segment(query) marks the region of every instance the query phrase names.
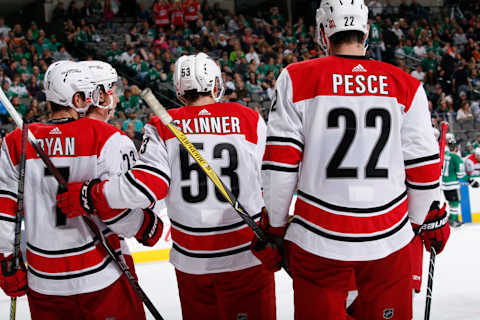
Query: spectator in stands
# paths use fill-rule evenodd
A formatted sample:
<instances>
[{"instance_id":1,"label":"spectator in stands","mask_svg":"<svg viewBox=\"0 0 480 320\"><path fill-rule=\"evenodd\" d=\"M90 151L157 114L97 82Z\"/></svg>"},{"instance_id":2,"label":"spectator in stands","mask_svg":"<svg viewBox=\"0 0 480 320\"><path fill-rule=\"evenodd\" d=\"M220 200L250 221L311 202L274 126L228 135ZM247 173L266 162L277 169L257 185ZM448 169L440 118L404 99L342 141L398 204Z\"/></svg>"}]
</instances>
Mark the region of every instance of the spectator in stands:
<instances>
[{"instance_id":1,"label":"spectator in stands","mask_svg":"<svg viewBox=\"0 0 480 320\"><path fill-rule=\"evenodd\" d=\"M131 47L128 47L127 51L123 52L119 57L118 60L128 65L130 65L134 62L133 61L135 55L135 51L134 47L130 46Z\"/></svg>"},{"instance_id":2,"label":"spectator in stands","mask_svg":"<svg viewBox=\"0 0 480 320\"><path fill-rule=\"evenodd\" d=\"M139 150L140 147L142 143L142 133L138 131L135 130L135 122L133 121L129 121L131 122L128 122L125 132L130 139L132 139L137 150Z\"/></svg>"},{"instance_id":3,"label":"spectator in stands","mask_svg":"<svg viewBox=\"0 0 480 320\"><path fill-rule=\"evenodd\" d=\"M4 17L1 17L0 15L0 34L2 34L5 39L8 38L9 34L9 33L11 30L11 28L9 26L5 25Z\"/></svg>"},{"instance_id":4,"label":"spectator in stands","mask_svg":"<svg viewBox=\"0 0 480 320\"><path fill-rule=\"evenodd\" d=\"M480 122L480 105L479 101L472 101L471 104L470 108L473 116L474 121L479 122Z\"/></svg>"},{"instance_id":5,"label":"spectator in stands","mask_svg":"<svg viewBox=\"0 0 480 320\"><path fill-rule=\"evenodd\" d=\"M133 123L134 129L134 131L138 133L142 133L142 132L144 125L142 121L138 119L135 111L130 111L128 114L128 118L123 122L122 127L123 131L127 131L128 127L130 123Z\"/></svg>"},{"instance_id":6,"label":"spectator in stands","mask_svg":"<svg viewBox=\"0 0 480 320\"><path fill-rule=\"evenodd\" d=\"M53 59L54 61L67 60L71 60L72 58L72 57L66 50L65 46L63 45L61 45L58 50L58 51L53 54Z\"/></svg>"},{"instance_id":7,"label":"spectator in stands","mask_svg":"<svg viewBox=\"0 0 480 320\"><path fill-rule=\"evenodd\" d=\"M418 80L422 82L423 82L425 77L425 73L422 69L422 67L419 63L414 71L411 72L411 75Z\"/></svg>"},{"instance_id":8,"label":"spectator in stands","mask_svg":"<svg viewBox=\"0 0 480 320\"><path fill-rule=\"evenodd\" d=\"M470 105L469 101L463 101L460 108L457 112L457 115L456 120L471 120L474 118L470 109Z\"/></svg>"},{"instance_id":9,"label":"spectator in stands","mask_svg":"<svg viewBox=\"0 0 480 320\"><path fill-rule=\"evenodd\" d=\"M452 78L452 87L453 93L459 94L460 91L467 91L469 83L468 82L468 72L465 68L464 62L460 61L457 66L457 70L453 73Z\"/></svg>"},{"instance_id":10,"label":"spectator in stands","mask_svg":"<svg viewBox=\"0 0 480 320\"><path fill-rule=\"evenodd\" d=\"M11 101L12 104L17 111L18 112L23 116L27 113L28 109L26 105L25 104L20 102L20 99L18 95L14 95L16 96L12 96Z\"/></svg>"},{"instance_id":11,"label":"spectator in stands","mask_svg":"<svg viewBox=\"0 0 480 320\"><path fill-rule=\"evenodd\" d=\"M420 59L424 59L427 55L426 49L424 45L422 40L419 39L416 44L413 48L413 51L416 57Z\"/></svg>"},{"instance_id":12,"label":"spectator in stands","mask_svg":"<svg viewBox=\"0 0 480 320\"><path fill-rule=\"evenodd\" d=\"M128 33L126 34L125 35L125 40L127 47L139 47L141 42L140 41L140 37L138 33L137 34L137 29L135 25L134 25L132 26L131 26Z\"/></svg>"},{"instance_id":13,"label":"spectator in stands","mask_svg":"<svg viewBox=\"0 0 480 320\"><path fill-rule=\"evenodd\" d=\"M371 0L368 4L369 11L371 12L372 16L381 16L383 12L383 4L378 0Z\"/></svg>"},{"instance_id":14,"label":"spectator in stands","mask_svg":"<svg viewBox=\"0 0 480 320\"><path fill-rule=\"evenodd\" d=\"M184 11L180 0L175 0L175 3L173 8L171 11L171 20L174 27L179 28L183 26L184 24Z\"/></svg>"}]
</instances>

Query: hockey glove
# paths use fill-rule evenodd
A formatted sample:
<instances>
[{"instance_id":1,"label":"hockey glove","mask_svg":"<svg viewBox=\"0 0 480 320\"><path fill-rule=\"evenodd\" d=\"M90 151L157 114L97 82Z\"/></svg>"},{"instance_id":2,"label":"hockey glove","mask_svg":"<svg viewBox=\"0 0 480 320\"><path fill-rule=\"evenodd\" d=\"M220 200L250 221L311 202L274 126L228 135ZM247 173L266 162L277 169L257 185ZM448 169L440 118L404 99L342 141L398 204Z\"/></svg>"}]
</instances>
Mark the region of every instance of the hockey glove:
<instances>
[{"instance_id":1,"label":"hockey glove","mask_svg":"<svg viewBox=\"0 0 480 320\"><path fill-rule=\"evenodd\" d=\"M270 241L267 243L260 241L255 235L251 243L250 248L252 252L263 264L267 270L275 272L281 269L283 258L283 238L286 232L286 227L272 227L269 223L268 213L265 208L263 208L261 214L259 225L261 229L265 232Z\"/></svg>"},{"instance_id":2,"label":"hockey glove","mask_svg":"<svg viewBox=\"0 0 480 320\"><path fill-rule=\"evenodd\" d=\"M153 246L157 243L161 236L163 231L163 224L161 220L153 211L149 209L143 210L144 215L144 219L142 224L139 230L136 234L135 237L138 242L144 245L149 247Z\"/></svg>"},{"instance_id":3,"label":"hockey glove","mask_svg":"<svg viewBox=\"0 0 480 320\"><path fill-rule=\"evenodd\" d=\"M431 204L430 210L423 224L420 228L419 234L423 241L427 250L427 251L431 252L433 247L438 255L444 248L449 237L450 233L450 227L448 223L448 217L446 211L446 203L440 209L438 201L436 201Z\"/></svg>"},{"instance_id":4,"label":"hockey glove","mask_svg":"<svg viewBox=\"0 0 480 320\"><path fill-rule=\"evenodd\" d=\"M0 286L5 293L7 295L11 297L18 297L22 296L26 294L27 286L27 278L26 269L23 261L20 261L20 269L14 269L13 255L11 254L7 257L0 253L0 267L1 271L0 276Z\"/></svg>"},{"instance_id":5,"label":"hockey glove","mask_svg":"<svg viewBox=\"0 0 480 320\"><path fill-rule=\"evenodd\" d=\"M480 187L480 183L479 182L475 180L470 178L468 181L469 185L473 188L478 188Z\"/></svg>"},{"instance_id":6,"label":"hockey glove","mask_svg":"<svg viewBox=\"0 0 480 320\"><path fill-rule=\"evenodd\" d=\"M57 195L57 205L68 218L72 218L88 214L94 214L97 210L101 212L111 211L103 194L103 185L105 181L101 182L97 179L82 182L70 182L68 185L68 191L61 193Z\"/></svg>"}]
</instances>

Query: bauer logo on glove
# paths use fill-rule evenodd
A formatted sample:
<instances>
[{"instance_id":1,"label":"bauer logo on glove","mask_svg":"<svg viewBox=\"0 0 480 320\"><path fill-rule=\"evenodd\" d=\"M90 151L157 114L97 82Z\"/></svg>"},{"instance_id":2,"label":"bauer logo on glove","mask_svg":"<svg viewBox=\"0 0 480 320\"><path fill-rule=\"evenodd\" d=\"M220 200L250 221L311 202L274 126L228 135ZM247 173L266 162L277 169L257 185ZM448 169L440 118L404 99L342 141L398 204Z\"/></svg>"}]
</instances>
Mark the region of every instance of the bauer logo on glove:
<instances>
[{"instance_id":1,"label":"bauer logo on glove","mask_svg":"<svg viewBox=\"0 0 480 320\"><path fill-rule=\"evenodd\" d=\"M446 214L444 217L438 220L427 222L421 226L420 230L431 230L440 228L448 222L448 218Z\"/></svg>"}]
</instances>

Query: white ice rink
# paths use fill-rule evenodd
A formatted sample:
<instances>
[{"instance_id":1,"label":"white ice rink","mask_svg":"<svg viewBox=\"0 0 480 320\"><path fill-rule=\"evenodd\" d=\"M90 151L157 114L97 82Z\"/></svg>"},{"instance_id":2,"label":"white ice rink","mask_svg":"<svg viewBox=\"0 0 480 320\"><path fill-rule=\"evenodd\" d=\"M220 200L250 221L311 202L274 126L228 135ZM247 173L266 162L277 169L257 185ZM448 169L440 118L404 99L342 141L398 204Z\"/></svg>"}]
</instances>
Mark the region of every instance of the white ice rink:
<instances>
[{"instance_id":1,"label":"white ice rink","mask_svg":"<svg viewBox=\"0 0 480 320\"><path fill-rule=\"evenodd\" d=\"M457 229L452 230L451 238L444 252L439 255L436 263L431 316L431 320L480 320L480 224L469 224ZM142 286L164 318L168 320L176 320L181 319L180 306L173 267L167 262L137 264L137 270ZM291 281L283 271L276 274L278 320L293 319L293 294L291 286ZM429 254L424 254L424 272L422 292L414 298L414 319L423 319L425 299L425 289L426 285ZM23 320L30 319L27 301L24 296L17 303L17 320ZM9 298L0 293L0 319L8 319L9 309ZM148 313L147 319L153 319Z\"/></svg>"}]
</instances>

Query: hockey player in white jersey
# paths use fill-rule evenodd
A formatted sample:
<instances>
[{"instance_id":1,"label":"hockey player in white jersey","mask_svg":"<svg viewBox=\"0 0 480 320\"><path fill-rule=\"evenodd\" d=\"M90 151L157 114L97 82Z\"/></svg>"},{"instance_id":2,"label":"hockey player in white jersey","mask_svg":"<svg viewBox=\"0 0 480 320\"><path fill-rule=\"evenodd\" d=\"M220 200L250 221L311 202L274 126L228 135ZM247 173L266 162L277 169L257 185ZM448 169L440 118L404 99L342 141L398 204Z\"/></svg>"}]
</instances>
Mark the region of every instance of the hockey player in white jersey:
<instances>
[{"instance_id":1,"label":"hockey player in white jersey","mask_svg":"<svg viewBox=\"0 0 480 320\"><path fill-rule=\"evenodd\" d=\"M450 233L444 206L440 206L439 180L440 176L439 152L431 124L426 95L420 82L394 66L365 58L366 39L368 35L368 9L362 0L322 0L317 13L318 40L329 56L289 65L282 72L277 80L276 99L271 109L267 131L267 144L263 164L264 195L269 221L266 231L274 230L276 235L285 233L287 255L293 280L295 311L295 319L346 319L345 302L352 272L354 273L359 294L354 319L412 319L412 290L409 245L416 229L425 224L432 228L420 233L427 248L434 247L440 253ZM254 253L269 267L276 269L281 258L278 252L270 249ZM292 222L287 227L289 206L295 190L298 194Z\"/></svg>"},{"instance_id":2,"label":"hockey player in white jersey","mask_svg":"<svg viewBox=\"0 0 480 320\"><path fill-rule=\"evenodd\" d=\"M170 259L176 270L183 319L259 319L265 320L275 319L275 293L273 272L266 270L259 260L250 252L249 248L253 233L217 191L212 183L166 127L156 116L145 127L144 141L140 151L140 158L132 169L124 175L99 183L69 183L69 192L58 197L59 205L66 214L71 217L84 214L95 207L100 216L105 208L144 208L165 197L172 228L171 234L173 243ZM168 111L174 120L225 182L250 214L258 218L264 204L261 193L261 162L265 144L266 125L257 112L236 103L219 103L223 90L220 69L207 55L201 53L194 56L183 56L175 63L174 82L178 97L186 106ZM85 201L79 201L82 194ZM83 194L81 189L90 191Z\"/></svg>"},{"instance_id":3,"label":"hockey player in white jersey","mask_svg":"<svg viewBox=\"0 0 480 320\"><path fill-rule=\"evenodd\" d=\"M468 155L465 159L465 165L466 173L470 176L479 177L480 175L480 147L477 147L472 154Z\"/></svg>"},{"instance_id":4,"label":"hockey player in white jersey","mask_svg":"<svg viewBox=\"0 0 480 320\"><path fill-rule=\"evenodd\" d=\"M62 220L63 215L55 207L58 184L45 168L35 151L29 146L27 153L25 192L25 224L27 232L28 287L28 299L32 319L145 319L142 303L119 270L81 219ZM86 118L78 119L79 113L87 110L91 104L99 104L100 93L88 68L78 63L61 61L51 65L45 74L45 92L53 111L51 124L33 124L29 127L53 162L67 179L90 178L103 178L121 173L122 158L117 147L121 134L112 125ZM0 249L6 261L13 246L13 224L10 217L15 215L16 200L14 194L17 187L17 176L20 142L20 131L16 130L7 136L1 152L0 193ZM112 210L95 221L109 243L119 255L123 254L122 240L118 235L135 237L144 243L151 244L158 238L152 231L149 218L145 219L142 212ZM9 277L2 273L0 283L9 282Z\"/></svg>"},{"instance_id":5,"label":"hockey player in white jersey","mask_svg":"<svg viewBox=\"0 0 480 320\"><path fill-rule=\"evenodd\" d=\"M89 68L92 77L100 90L99 95L99 103L90 105L85 114L85 117L105 122L107 122L112 119L116 106L119 101L118 97L115 93L115 86L118 79L118 75L115 69L108 63L102 61L93 60L89 61L83 61L78 63ZM138 153L133 142L129 137L118 130L121 134L117 142L117 148L122 159L121 168L121 172L123 173L130 169L138 158ZM156 215L157 210L164 207L163 203L154 206L144 211L145 227L150 224L155 225L155 222L160 223L158 215ZM133 259L127 244L125 240L120 240L122 250L122 254L125 261L133 275L137 278ZM157 230L154 238L150 239L149 243L141 243L150 246L162 235L162 228ZM134 237L136 229L132 228L130 234L123 234L127 237ZM133 215L138 214L130 212L128 213ZM138 211L143 209L134 209Z\"/></svg>"}]
</instances>

